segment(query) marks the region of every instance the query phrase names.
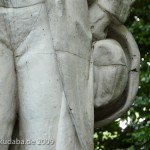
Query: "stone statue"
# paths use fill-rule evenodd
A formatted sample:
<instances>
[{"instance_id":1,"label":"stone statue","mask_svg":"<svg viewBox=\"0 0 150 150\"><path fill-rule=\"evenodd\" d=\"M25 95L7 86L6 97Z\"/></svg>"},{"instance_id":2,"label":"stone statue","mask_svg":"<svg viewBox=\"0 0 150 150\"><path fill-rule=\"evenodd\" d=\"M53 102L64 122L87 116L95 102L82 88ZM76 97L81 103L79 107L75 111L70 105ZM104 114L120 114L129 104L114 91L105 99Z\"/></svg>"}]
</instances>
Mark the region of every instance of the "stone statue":
<instances>
[{"instance_id":1,"label":"stone statue","mask_svg":"<svg viewBox=\"0 0 150 150\"><path fill-rule=\"evenodd\" d=\"M100 127L111 122L128 110L132 103L138 88L140 55L135 41L133 37L123 24L128 16L129 10L133 0L1 0L0 5L0 99L0 150L93 150L93 133L94 127ZM43 144L41 140L51 140L50 144ZM14 139L22 140L21 144L14 143ZM30 143L22 143L31 140ZM10 143L6 142L11 139ZM5 141L5 145L1 143Z\"/></svg>"}]
</instances>

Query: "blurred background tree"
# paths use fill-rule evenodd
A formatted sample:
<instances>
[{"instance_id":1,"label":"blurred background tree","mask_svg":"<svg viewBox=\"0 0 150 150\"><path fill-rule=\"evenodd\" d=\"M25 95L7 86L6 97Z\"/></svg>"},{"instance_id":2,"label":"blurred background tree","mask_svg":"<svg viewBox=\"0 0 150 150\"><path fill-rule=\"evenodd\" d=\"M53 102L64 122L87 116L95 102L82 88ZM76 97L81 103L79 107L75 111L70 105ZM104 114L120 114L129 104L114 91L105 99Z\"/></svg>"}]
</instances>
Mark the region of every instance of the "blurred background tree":
<instances>
[{"instance_id":1,"label":"blurred background tree","mask_svg":"<svg viewBox=\"0 0 150 150\"><path fill-rule=\"evenodd\" d=\"M150 50L150 0L136 0L131 10L131 13L126 24L126 26L127 26L134 36L138 44L140 50L141 56L141 66L139 91L131 108L126 114L109 125L99 129L99 128L95 130L94 139L95 146L95 150L150 150Z\"/></svg>"}]
</instances>

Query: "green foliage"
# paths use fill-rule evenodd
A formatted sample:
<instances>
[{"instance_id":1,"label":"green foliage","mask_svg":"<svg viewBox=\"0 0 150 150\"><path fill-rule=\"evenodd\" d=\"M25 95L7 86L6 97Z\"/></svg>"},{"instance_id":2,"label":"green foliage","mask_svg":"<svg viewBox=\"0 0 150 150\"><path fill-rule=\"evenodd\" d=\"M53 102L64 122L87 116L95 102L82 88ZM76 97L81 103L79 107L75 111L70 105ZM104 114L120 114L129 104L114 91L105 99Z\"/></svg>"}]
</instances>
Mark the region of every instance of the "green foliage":
<instances>
[{"instance_id":1,"label":"green foliage","mask_svg":"<svg viewBox=\"0 0 150 150\"><path fill-rule=\"evenodd\" d=\"M150 148L150 50L150 14L150 1L148 0L136 0L136 1L131 11L131 14L126 25L132 33L134 36L138 44L140 50L141 56L141 66L139 91L131 108L126 114L109 125L102 128L98 129L95 130L94 138L95 146L95 150L149 150Z\"/></svg>"}]
</instances>

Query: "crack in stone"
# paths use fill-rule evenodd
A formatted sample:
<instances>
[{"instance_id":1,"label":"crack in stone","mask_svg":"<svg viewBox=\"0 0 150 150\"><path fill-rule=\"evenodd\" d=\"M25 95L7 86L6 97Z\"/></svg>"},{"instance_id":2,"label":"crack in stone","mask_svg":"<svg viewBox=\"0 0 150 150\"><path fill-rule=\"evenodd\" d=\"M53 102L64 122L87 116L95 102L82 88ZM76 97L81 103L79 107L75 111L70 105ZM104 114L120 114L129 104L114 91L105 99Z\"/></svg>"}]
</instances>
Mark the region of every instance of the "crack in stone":
<instances>
[{"instance_id":1,"label":"crack in stone","mask_svg":"<svg viewBox=\"0 0 150 150\"><path fill-rule=\"evenodd\" d=\"M138 72L137 69L138 68L135 68L130 71L134 72Z\"/></svg>"},{"instance_id":2,"label":"crack in stone","mask_svg":"<svg viewBox=\"0 0 150 150\"><path fill-rule=\"evenodd\" d=\"M78 55L74 53L68 52L70 51L66 51L62 50L64 51L58 50L55 49L55 51L59 52L63 52L71 54L76 56L87 61L91 61Z\"/></svg>"},{"instance_id":3,"label":"crack in stone","mask_svg":"<svg viewBox=\"0 0 150 150\"><path fill-rule=\"evenodd\" d=\"M95 64L93 65L97 67L108 66L123 66L127 67L127 65L121 64L116 64L104 65L99 65Z\"/></svg>"}]
</instances>

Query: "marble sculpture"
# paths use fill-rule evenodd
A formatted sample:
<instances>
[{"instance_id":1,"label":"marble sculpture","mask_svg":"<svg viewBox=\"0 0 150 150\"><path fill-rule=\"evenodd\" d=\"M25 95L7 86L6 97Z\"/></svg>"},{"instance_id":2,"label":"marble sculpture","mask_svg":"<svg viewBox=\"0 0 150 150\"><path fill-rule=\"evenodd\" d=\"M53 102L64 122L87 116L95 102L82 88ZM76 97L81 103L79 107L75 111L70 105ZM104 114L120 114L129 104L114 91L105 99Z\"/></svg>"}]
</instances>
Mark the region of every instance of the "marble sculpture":
<instances>
[{"instance_id":1,"label":"marble sculpture","mask_svg":"<svg viewBox=\"0 0 150 150\"><path fill-rule=\"evenodd\" d=\"M0 0L0 140L17 139L24 140L51 139L54 143L40 145L36 143L34 144L0 144L0 150L93 150L93 132L94 128L103 126L118 118L129 109L133 102L138 88L140 55L137 45L132 35L123 24L126 20L131 6L134 0Z\"/></svg>"}]
</instances>

